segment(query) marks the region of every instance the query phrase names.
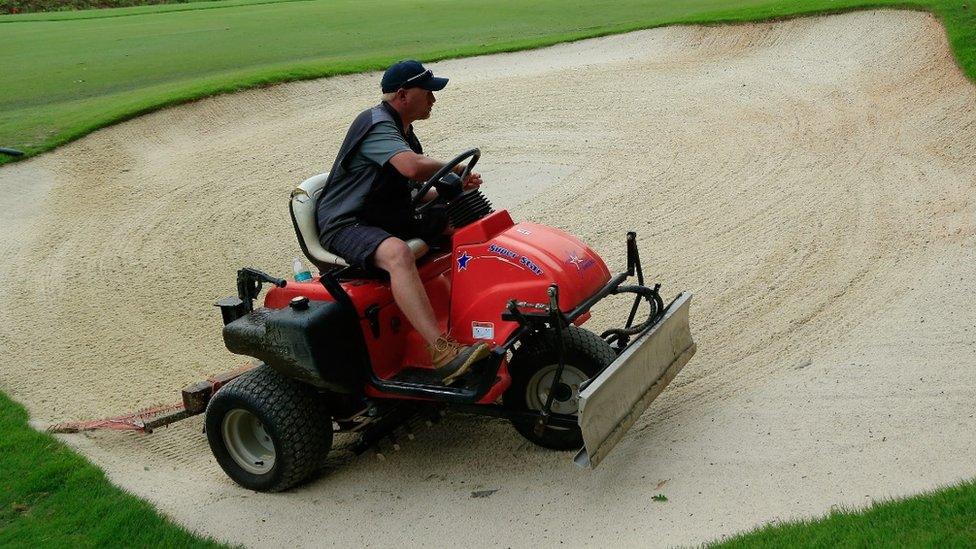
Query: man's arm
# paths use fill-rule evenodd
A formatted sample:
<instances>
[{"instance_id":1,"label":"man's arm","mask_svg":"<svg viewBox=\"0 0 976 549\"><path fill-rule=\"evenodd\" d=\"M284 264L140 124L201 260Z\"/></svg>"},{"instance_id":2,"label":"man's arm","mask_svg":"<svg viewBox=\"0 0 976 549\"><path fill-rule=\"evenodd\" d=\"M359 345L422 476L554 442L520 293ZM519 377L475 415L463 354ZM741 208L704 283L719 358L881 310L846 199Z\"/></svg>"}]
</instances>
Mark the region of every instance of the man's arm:
<instances>
[{"instance_id":1,"label":"man's arm","mask_svg":"<svg viewBox=\"0 0 976 549\"><path fill-rule=\"evenodd\" d=\"M406 141L393 122L384 121L375 125L365 137L359 147L357 153L350 162L350 169L372 163L381 167L389 163L402 175L414 181L425 181L444 165L443 163L412 151ZM465 182L465 190L478 187L481 183L480 174L472 173ZM431 191L426 198L428 200L436 197L436 192ZM457 166L454 171L459 174L463 171L463 166Z\"/></svg>"},{"instance_id":2,"label":"man's arm","mask_svg":"<svg viewBox=\"0 0 976 549\"><path fill-rule=\"evenodd\" d=\"M400 151L388 160L398 172L414 181L426 181L438 170L443 167L444 163L423 155L418 154L412 151ZM473 171L463 185L465 190L476 188L482 184L480 174ZM464 168L463 164L454 168L455 173L460 174ZM433 197L428 195L428 199Z\"/></svg>"},{"instance_id":3,"label":"man's arm","mask_svg":"<svg viewBox=\"0 0 976 549\"><path fill-rule=\"evenodd\" d=\"M425 181L431 177L434 173L444 165L443 163L426 156L410 151L401 151L391 157L389 161L398 172L409 179L416 181Z\"/></svg>"}]
</instances>

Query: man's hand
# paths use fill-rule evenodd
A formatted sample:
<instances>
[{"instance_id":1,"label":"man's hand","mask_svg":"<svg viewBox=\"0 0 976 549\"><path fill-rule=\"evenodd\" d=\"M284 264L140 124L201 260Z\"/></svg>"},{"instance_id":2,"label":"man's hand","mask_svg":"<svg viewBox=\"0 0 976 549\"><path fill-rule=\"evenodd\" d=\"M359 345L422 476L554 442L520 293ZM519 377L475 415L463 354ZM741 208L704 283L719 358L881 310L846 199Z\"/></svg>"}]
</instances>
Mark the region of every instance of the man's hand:
<instances>
[{"instance_id":1,"label":"man's hand","mask_svg":"<svg viewBox=\"0 0 976 549\"><path fill-rule=\"evenodd\" d=\"M483 182L480 174L476 172L471 172L463 182L462 190L466 191L478 188ZM454 168L454 173L460 176L466 168L466 165L459 165Z\"/></svg>"},{"instance_id":2,"label":"man's hand","mask_svg":"<svg viewBox=\"0 0 976 549\"><path fill-rule=\"evenodd\" d=\"M463 190L468 191L480 187L483 181L480 174L476 172L471 172L468 176L463 182Z\"/></svg>"}]
</instances>

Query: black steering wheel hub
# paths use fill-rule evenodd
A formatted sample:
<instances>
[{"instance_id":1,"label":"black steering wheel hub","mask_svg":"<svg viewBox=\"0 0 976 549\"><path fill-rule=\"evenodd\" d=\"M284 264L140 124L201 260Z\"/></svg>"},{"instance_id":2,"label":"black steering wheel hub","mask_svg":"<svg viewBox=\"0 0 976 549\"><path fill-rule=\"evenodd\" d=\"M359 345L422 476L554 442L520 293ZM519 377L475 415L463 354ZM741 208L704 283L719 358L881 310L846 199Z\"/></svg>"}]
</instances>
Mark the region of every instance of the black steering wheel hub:
<instances>
[{"instance_id":1,"label":"black steering wheel hub","mask_svg":"<svg viewBox=\"0 0 976 549\"><path fill-rule=\"evenodd\" d=\"M426 210L437 204L446 204L450 224L455 228L460 228L486 216L493 211L490 202L478 189L463 191L463 183L479 160L481 154L479 149L473 148L462 153L447 163L435 173L422 185L413 199L413 206L418 216L423 215ZM423 199L431 188L437 189L437 198L423 204ZM454 173L455 168L470 157L461 174Z\"/></svg>"},{"instance_id":2,"label":"black steering wheel hub","mask_svg":"<svg viewBox=\"0 0 976 549\"><path fill-rule=\"evenodd\" d=\"M462 153L447 163L438 170L422 185L413 199L412 205L418 213L435 204L447 202L450 198L443 197L439 191L436 199L426 203L422 203L429 190L437 185L448 188L448 193L456 195L463 189L463 182L469 175L480 158L480 149L474 148ZM454 169L470 157L470 159L459 176L454 173ZM458 189L452 192L451 188Z\"/></svg>"}]
</instances>

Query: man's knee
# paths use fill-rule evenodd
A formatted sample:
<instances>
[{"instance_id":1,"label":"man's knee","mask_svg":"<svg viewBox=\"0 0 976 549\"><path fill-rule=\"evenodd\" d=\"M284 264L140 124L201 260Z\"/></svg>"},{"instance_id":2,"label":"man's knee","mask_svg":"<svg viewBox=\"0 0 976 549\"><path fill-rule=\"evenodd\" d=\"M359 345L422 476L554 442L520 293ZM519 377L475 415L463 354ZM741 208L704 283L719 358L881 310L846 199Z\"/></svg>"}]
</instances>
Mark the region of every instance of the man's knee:
<instances>
[{"instance_id":1,"label":"man's knee","mask_svg":"<svg viewBox=\"0 0 976 549\"><path fill-rule=\"evenodd\" d=\"M413 252L403 240L395 237L391 237L384 240L378 247L374 256L374 262L376 266L389 272L395 270L406 268L412 268L415 264L415 260Z\"/></svg>"}]
</instances>

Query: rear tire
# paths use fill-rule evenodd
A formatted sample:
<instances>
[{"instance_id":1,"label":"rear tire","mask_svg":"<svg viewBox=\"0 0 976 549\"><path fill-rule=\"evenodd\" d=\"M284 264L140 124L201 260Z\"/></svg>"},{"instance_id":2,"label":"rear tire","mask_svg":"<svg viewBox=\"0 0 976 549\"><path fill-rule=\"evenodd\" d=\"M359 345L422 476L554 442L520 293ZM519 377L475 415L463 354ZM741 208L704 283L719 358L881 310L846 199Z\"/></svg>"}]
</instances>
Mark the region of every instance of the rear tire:
<instances>
[{"instance_id":1,"label":"rear tire","mask_svg":"<svg viewBox=\"0 0 976 549\"><path fill-rule=\"evenodd\" d=\"M230 478L242 486L255 491L274 492L285 490L306 480L313 474L331 448L333 435L331 418L321 395L309 386L283 376L265 364L239 377L217 391L208 404L205 421L208 442L217 461Z\"/></svg>"},{"instance_id":2,"label":"rear tire","mask_svg":"<svg viewBox=\"0 0 976 549\"><path fill-rule=\"evenodd\" d=\"M512 384L503 396L503 405L513 411L540 411L544 406L545 398L558 365L558 350L554 338L538 337L525 342L514 352L509 368L512 378ZM561 380L563 386L553 402L552 412L573 415L578 412L578 384L596 375L616 358L615 352L602 338L587 330L570 325L563 333L565 366ZM512 420L513 426L525 438L540 446L556 450L574 450L583 447L582 435L578 427L568 428L547 427L541 436L535 433L536 421Z\"/></svg>"}]
</instances>

